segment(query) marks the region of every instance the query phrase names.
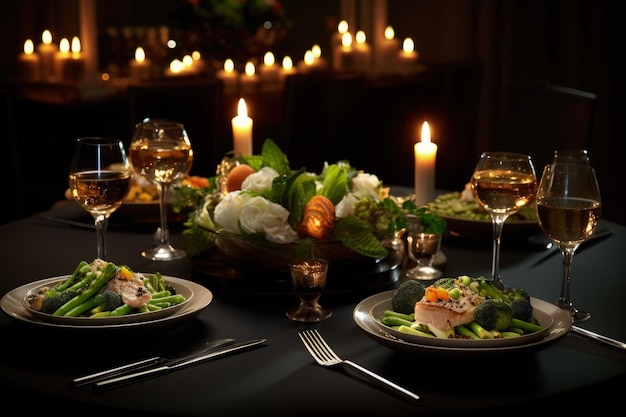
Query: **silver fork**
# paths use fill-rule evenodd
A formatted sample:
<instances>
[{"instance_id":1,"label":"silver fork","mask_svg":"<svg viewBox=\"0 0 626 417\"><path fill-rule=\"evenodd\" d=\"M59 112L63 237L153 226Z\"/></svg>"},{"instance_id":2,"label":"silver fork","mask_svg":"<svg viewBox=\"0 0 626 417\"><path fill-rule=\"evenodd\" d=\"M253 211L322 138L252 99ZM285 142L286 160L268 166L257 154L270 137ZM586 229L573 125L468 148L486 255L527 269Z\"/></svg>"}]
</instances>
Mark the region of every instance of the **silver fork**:
<instances>
[{"instance_id":1,"label":"silver fork","mask_svg":"<svg viewBox=\"0 0 626 417\"><path fill-rule=\"evenodd\" d=\"M397 392L412 400L419 401L420 396L386 379L351 361L341 359L330 347L316 329L311 330L306 330L298 333L304 345L319 365L326 367L330 367L338 365L348 366L374 381L379 383L386 388Z\"/></svg>"}]
</instances>

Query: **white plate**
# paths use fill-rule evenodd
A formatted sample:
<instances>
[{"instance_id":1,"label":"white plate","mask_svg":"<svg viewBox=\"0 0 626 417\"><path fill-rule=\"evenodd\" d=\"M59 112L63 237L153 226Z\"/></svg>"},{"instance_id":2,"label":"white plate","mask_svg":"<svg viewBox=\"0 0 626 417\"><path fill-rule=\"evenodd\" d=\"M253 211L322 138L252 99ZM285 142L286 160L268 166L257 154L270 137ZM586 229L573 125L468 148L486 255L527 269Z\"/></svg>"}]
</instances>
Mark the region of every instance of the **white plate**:
<instances>
[{"instance_id":1,"label":"white plate","mask_svg":"<svg viewBox=\"0 0 626 417\"><path fill-rule=\"evenodd\" d=\"M164 278L165 282L175 288L176 292L184 296L186 300L179 304L158 310L148 312L129 314L121 316L113 317L92 318L88 317L71 317L57 316L39 311L30 308L27 300L30 294L36 294L42 286L47 286L51 287L68 279L69 275L48 279L44 284L37 283L26 293L22 300L29 313L41 320L61 324L71 324L79 326L99 326L107 324L119 324L153 320L168 316L180 310L192 299L194 294L193 290L186 285L179 283L175 284Z\"/></svg>"},{"instance_id":2,"label":"white plate","mask_svg":"<svg viewBox=\"0 0 626 417\"><path fill-rule=\"evenodd\" d=\"M529 335L511 339L487 340L441 339L410 335L395 331L379 322L384 315L384 309L391 309L391 300L393 289L367 298L358 304L353 311L353 318L357 325L376 341L395 350L403 351L447 355L467 355L491 353L502 353L541 348L567 334L571 327L571 321L567 312L547 302L534 298L530 299L540 324L549 326L539 335L533 336Z\"/></svg>"},{"instance_id":3,"label":"white plate","mask_svg":"<svg viewBox=\"0 0 626 417\"><path fill-rule=\"evenodd\" d=\"M108 329L144 328L169 325L194 317L212 301L214 295L203 286L190 281L164 275L163 277L167 283L180 290L184 296L186 292L192 296L177 309L164 316L154 315L150 313L141 313L123 317L129 317L123 321L100 321L106 319L78 318L64 318L71 321L54 321L44 320L31 314L31 310L25 306L23 300L27 293L33 289L59 281L62 277L50 278L34 282L15 288L4 295L0 301L0 308L10 317L19 321L46 327L56 328L97 330Z\"/></svg>"}]
</instances>

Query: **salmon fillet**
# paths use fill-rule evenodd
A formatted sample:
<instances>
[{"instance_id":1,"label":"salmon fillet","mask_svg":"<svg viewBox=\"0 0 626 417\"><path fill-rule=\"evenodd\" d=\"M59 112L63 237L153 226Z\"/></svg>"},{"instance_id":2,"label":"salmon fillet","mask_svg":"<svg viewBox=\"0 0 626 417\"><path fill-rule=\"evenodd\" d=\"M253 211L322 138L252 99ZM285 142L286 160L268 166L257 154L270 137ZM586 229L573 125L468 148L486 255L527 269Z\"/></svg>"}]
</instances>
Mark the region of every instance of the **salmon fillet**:
<instances>
[{"instance_id":1,"label":"salmon fillet","mask_svg":"<svg viewBox=\"0 0 626 417\"><path fill-rule=\"evenodd\" d=\"M458 287L461 291L461 296L455 300L451 298L447 300L429 301L424 297L415 304L415 321L428 324L442 330L452 329L457 326L468 323L474 320L474 313L476 308L481 302L484 299L467 287Z\"/></svg>"}]
</instances>

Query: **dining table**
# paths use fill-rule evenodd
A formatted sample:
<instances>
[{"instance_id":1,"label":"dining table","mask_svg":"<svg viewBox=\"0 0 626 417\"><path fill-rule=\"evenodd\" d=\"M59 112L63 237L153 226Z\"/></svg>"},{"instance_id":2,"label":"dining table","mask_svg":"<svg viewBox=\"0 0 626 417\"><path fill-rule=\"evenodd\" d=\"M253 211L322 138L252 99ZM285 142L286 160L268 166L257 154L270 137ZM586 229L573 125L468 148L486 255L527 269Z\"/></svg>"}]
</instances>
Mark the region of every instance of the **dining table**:
<instances>
[{"instance_id":1,"label":"dining table","mask_svg":"<svg viewBox=\"0 0 626 417\"><path fill-rule=\"evenodd\" d=\"M489 415L557 410L561 414L605 407L620 397L613 396L626 385L626 351L569 331L520 349L434 349L385 343L356 323L355 311L366 299L395 289L404 282L402 253L380 273L365 272L362 281L348 270L329 276L328 291L321 294L320 303L333 312L329 319L313 323L292 322L284 313L299 301L279 277L251 266L244 277L215 274L216 263L225 261L208 253L169 262L150 261L141 256L141 251L154 243L155 222L127 221L120 212L111 215L107 232L107 260L139 272L156 273L190 282L205 290L205 304L191 315L126 326L101 326L58 325L26 315L14 316L4 306L0 318L3 352L0 358L0 388L5 399L20 410L39 413L53 410L67 415L210 416L320 415L399 416L450 415L465 411ZM67 201L34 215L0 225L0 296L45 279L69 275L80 261L92 262L96 253L96 236L91 217L77 204ZM611 230L605 238L590 242L574 256L571 295L574 305L591 312L593 318L576 326L626 342L626 282L622 264L626 246L626 226L602 218L597 230ZM157 376L106 390L96 390L91 386L73 387L72 378L219 337L238 340L267 339L262 345ZM536 243L542 232L538 228L529 236L503 234L501 250L501 274L505 285L526 290L531 297L556 305L560 293L563 267L558 251ZM446 258L440 265L445 277L490 275L491 240L444 234L441 252ZM341 358L350 360L420 395L420 401L410 401L348 369L319 367L305 347L298 332L315 328ZM176 247L186 247L188 240L182 220L169 224L170 242ZM341 282L343 274L351 277L333 288L331 281Z\"/></svg>"}]
</instances>

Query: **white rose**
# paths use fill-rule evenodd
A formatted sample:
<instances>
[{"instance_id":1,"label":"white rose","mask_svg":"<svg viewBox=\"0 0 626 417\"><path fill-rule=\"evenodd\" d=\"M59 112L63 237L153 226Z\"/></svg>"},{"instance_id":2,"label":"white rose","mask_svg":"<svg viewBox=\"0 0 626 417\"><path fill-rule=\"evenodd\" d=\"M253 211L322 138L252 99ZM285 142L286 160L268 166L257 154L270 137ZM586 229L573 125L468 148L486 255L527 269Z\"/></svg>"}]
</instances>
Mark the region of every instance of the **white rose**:
<instances>
[{"instance_id":1,"label":"white rose","mask_svg":"<svg viewBox=\"0 0 626 417\"><path fill-rule=\"evenodd\" d=\"M381 201L381 193L382 183L375 174L359 173L352 181L352 187L351 192L359 198L363 198L368 197L373 198L376 202Z\"/></svg>"},{"instance_id":2,"label":"white rose","mask_svg":"<svg viewBox=\"0 0 626 417\"><path fill-rule=\"evenodd\" d=\"M246 177L242 183L241 188L243 190L250 190L258 192L262 191L264 189L271 189L273 180L280 175L274 168L268 167L263 167L258 171L251 174Z\"/></svg>"},{"instance_id":3,"label":"white rose","mask_svg":"<svg viewBox=\"0 0 626 417\"><path fill-rule=\"evenodd\" d=\"M335 208L335 214L337 218L344 218L354 213L355 208L357 201L358 203L358 198L351 194L346 194L338 204Z\"/></svg>"},{"instance_id":4,"label":"white rose","mask_svg":"<svg viewBox=\"0 0 626 417\"><path fill-rule=\"evenodd\" d=\"M249 233L264 233L267 240L278 243L289 243L297 240L297 234L291 227L288 222L289 213L287 209L260 196L250 198L242 207L239 214L240 222L242 229Z\"/></svg>"},{"instance_id":5,"label":"white rose","mask_svg":"<svg viewBox=\"0 0 626 417\"><path fill-rule=\"evenodd\" d=\"M219 224L224 229L232 232L239 233L239 227L238 222L242 206L251 198L249 194L245 193L242 194L239 190L228 193L226 196L225 195L215 208L214 215L215 222Z\"/></svg>"}]
</instances>

